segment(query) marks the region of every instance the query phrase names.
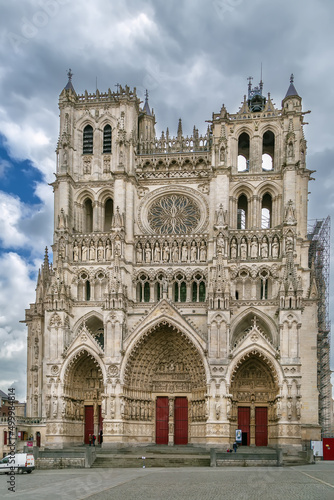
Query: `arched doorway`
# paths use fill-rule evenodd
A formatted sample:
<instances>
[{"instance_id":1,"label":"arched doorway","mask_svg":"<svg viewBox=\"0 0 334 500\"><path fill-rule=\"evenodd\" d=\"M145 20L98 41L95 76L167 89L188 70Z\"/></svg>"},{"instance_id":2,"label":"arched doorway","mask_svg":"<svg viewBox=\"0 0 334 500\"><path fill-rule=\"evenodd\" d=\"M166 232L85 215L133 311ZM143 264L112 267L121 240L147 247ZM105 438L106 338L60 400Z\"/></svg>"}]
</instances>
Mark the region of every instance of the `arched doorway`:
<instances>
[{"instance_id":1,"label":"arched doorway","mask_svg":"<svg viewBox=\"0 0 334 500\"><path fill-rule=\"evenodd\" d=\"M82 349L75 355L67 369L64 382L64 405L62 411L62 417L68 424L68 429L72 428L70 423L76 424L81 423L81 429L77 435L78 425L73 425L73 432L77 434L72 437L73 441L84 441L85 444L89 444L89 436L94 434L97 438L102 427L101 408L101 396L103 392L103 378L101 368L97 360L87 350Z\"/></svg>"},{"instance_id":2,"label":"arched doorway","mask_svg":"<svg viewBox=\"0 0 334 500\"><path fill-rule=\"evenodd\" d=\"M236 427L242 430L242 444L246 445L267 446L270 442L270 438L274 433L274 429L277 420L276 409L278 394L278 385L276 371L272 363L257 350L254 350L244 355L234 370L231 380L231 388L233 411L233 417Z\"/></svg>"},{"instance_id":3,"label":"arched doorway","mask_svg":"<svg viewBox=\"0 0 334 500\"><path fill-rule=\"evenodd\" d=\"M123 419L130 421L143 421L150 423L154 440L158 444L187 444L191 439L191 429L206 421L207 417L205 369L199 351L188 337L174 327L164 322L151 331L136 344L131 353L125 370L124 401Z\"/></svg>"}]
</instances>

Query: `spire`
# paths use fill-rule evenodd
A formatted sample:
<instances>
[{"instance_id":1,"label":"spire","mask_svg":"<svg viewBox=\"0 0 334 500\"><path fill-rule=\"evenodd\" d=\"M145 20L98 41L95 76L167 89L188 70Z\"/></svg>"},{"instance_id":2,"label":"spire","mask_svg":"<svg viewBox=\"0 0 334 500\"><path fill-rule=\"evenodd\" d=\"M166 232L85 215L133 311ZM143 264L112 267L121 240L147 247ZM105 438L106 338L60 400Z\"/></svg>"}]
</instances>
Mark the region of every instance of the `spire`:
<instances>
[{"instance_id":1,"label":"spire","mask_svg":"<svg viewBox=\"0 0 334 500\"><path fill-rule=\"evenodd\" d=\"M146 88L145 97L145 101L143 111L149 116L153 115L152 114L148 103L148 91Z\"/></svg>"},{"instance_id":2,"label":"spire","mask_svg":"<svg viewBox=\"0 0 334 500\"><path fill-rule=\"evenodd\" d=\"M294 76L295 75L291 74L290 79L290 85L287 92L285 96L285 98L292 96L297 96L299 97L298 93L294 85Z\"/></svg>"},{"instance_id":3,"label":"spire","mask_svg":"<svg viewBox=\"0 0 334 500\"><path fill-rule=\"evenodd\" d=\"M68 81L66 87L65 85L65 90L73 90L71 91L75 92L72 82L72 78L73 74L70 68L68 72L67 71Z\"/></svg>"},{"instance_id":4,"label":"spire","mask_svg":"<svg viewBox=\"0 0 334 500\"><path fill-rule=\"evenodd\" d=\"M180 117L179 119L178 125L178 129L177 133L178 137L182 137L183 132L182 131L182 121Z\"/></svg>"}]
</instances>

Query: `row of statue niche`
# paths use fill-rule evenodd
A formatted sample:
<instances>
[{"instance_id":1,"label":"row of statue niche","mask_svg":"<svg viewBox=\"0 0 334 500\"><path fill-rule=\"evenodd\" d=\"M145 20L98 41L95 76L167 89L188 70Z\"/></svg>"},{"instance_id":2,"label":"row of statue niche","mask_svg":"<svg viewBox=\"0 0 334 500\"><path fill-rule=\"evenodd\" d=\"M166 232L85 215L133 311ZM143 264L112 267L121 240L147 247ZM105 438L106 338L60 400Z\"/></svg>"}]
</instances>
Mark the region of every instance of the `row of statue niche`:
<instances>
[{"instance_id":1,"label":"row of statue niche","mask_svg":"<svg viewBox=\"0 0 334 500\"><path fill-rule=\"evenodd\" d=\"M206 262L207 258L207 249L205 241L203 240L196 242L194 239L192 242L180 241L175 241L171 242L165 241L152 243L152 246L148 241L144 244L138 241L136 248L136 260L137 264L154 262L159 263L165 263L172 262L177 263L182 262L186 263L193 262Z\"/></svg>"},{"instance_id":2,"label":"row of statue niche","mask_svg":"<svg viewBox=\"0 0 334 500\"><path fill-rule=\"evenodd\" d=\"M260 240L254 235L249 242L244 236L238 245L237 239L233 237L230 243L230 255L231 259L241 258L239 259L244 260L250 257L252 259L256 259L260 257L264 259L271 257L271 258L275 259L279 258L280 248L279 239L275 235L272 242L270 246L267 236L263 236ZM217 241L218 253L220 248L219 243L219 236L218 234Z\"/></svg>"},{"instance_id":3,"label":"row of statue niche","mask_svg":"<svg viewBox=\"0 0 334 500\"><path fill-rule=\"evenodd\" d=\"M76 241L74 242L73 249L73 261L76 262L80 261L84 262L91 261L110 261L113 255L121 255L121 248L122 248L120 239L116 237L116 238L112 243L108 238L105 242L100 239L98 242L94 242L94 240L86 240L81 243Z\"/></svg>"},{"instance_id":4,"label":"row of statue niche","mask_svg":"<svg viewBox=\"0 0 334 500\"><path fill-rule=\"evenodd\" d=\"M121 417L127 420L150 421L152 417L153 412L152 411L152 401L144 400L136 400L127 399L121 401Z\"/></svg>"},{"instance_id":5,"label":"row of statue niche","mask_svg":"<svg viewBox=\"0 0 334 500\"><path fill-rule=\"evenodd\" d=\"M206 421L208 417L208 401L202 400L198 400L200 401L192 401L191 404L191 418L193 422L195 422Z\"/></svg>"}]
</instances>

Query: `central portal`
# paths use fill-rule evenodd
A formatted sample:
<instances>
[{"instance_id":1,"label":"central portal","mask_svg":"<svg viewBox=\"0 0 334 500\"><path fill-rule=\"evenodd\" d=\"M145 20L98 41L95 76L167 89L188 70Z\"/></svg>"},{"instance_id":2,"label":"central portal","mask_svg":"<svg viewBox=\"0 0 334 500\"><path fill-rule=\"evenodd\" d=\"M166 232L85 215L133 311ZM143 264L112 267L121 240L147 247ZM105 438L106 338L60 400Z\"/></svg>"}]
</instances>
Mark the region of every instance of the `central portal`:
<instances>
[{"instance_id":1,"label":"central portal","mask_svg":"<svg viewBox=\"0 0 334 500\"><path fill-rule=\"evenodd\" d=\"M156 402L156 444L167 445L165 444L188 445L188 399L184 397L167 398L169 397L157 397Z\"/></svg>"},{"instance_id":2,"label":"central portal","mask_svg":"<svg viewBox=\"0 0 334 500\"><path fill-rule=\"evenodd\" d=\"M125 369L122 412L128 431L129 442L141 439L143 443L151 440L157 444L166 445L185 445L196 441L200 426L204 426L207 418L206 409L206 375L201 353L195 346L191 339L170 324L164 319L163 324L158 324L147 334L141 338L133 348Z\"/></svg>"}]
</instances>

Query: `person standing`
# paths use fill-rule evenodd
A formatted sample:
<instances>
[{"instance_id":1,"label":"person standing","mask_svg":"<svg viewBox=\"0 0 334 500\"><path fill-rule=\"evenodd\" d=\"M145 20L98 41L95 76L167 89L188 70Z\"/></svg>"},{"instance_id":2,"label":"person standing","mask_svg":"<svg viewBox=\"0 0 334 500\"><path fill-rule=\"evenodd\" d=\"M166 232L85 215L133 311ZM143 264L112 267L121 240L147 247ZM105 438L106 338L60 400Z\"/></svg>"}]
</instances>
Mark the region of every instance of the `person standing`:
<instances>
[{"instance_id":1,"label":"person standing","mask_svg":"<svg viewBox=\"0 0 334 500\"><path fill-rule=\"evenodd\" d=\"M234 452L236 453L237 449L238 446L236 442L234 442L233 445Z\"/></svg>"}]
</instances>

